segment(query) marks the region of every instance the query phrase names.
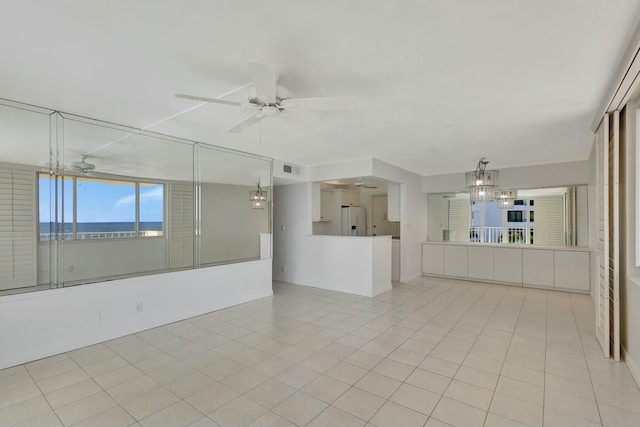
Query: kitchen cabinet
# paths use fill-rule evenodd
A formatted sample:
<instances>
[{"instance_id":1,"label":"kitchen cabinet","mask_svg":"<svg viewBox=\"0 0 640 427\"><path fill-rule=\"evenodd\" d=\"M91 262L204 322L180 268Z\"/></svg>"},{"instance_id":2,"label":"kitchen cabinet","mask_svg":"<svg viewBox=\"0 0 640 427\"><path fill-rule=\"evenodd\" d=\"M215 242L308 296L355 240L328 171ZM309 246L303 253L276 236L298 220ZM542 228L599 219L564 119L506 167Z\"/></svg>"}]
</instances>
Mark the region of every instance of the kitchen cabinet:
<instances>
[{"instance_id":1,"label":"kitchen cabinet","mask_svg":"<svg viewBox=\"0 0 640 427\"><path fill-rule=\"evenodd\" d=\"M387 189L388 203L388 221L400 221L400 184L389 184Z\"/></svg>"},{"instance_id":2,"label":"kitchen cabinet","mask_svg":"<svg viewBox=\"0 0 640 427\"><path fill-rule=\"evenodd\" d=\"M321 190L320 183L311 183L311 205L312 221L316 222L320 221L321 215Z\"/></svg>"},{"instance_id":3,"label":"kitchen cabinet","mask_svg":"<svg viewBox=\"0 0 640 427\"><path fill-rule=\"evenodd\" d=\"M344 206L360 206L360 196L359 192L346 190L342 190L341 193L341 201L342 199L341 205Z\"/></svg>"},{"instance_id":4,"label":"kitchen cabinet","mask_svg":"<svg viewBox=\"0 0 640 427\"><path fill-rule=\"evenodd\" d=\"M333 219L334 205L334 195L332 191L328 190L321 190L320 203L320 221L329 221Z\"/></svg>"}]
</instances>

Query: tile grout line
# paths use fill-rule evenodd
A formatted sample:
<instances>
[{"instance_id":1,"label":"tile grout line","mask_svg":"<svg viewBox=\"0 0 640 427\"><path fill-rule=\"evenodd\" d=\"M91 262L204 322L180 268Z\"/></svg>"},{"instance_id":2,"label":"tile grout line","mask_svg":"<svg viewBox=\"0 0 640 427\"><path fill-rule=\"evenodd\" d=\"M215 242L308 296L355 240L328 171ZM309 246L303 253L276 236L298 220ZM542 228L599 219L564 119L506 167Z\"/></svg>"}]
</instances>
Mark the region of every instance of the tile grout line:
<instances>
[{"instance_id":1,"label":"tile grout line","mask_svg":"<svg viewBox=\"0 0 640 427\"><path fill-rule=\"evenodd\" d=\"M40 392L42 397L45 401L58 420L60 421L61 425L65 425L62 421L59 416L55 410L51 405L45 394L42 390L40 386L33 376L26 363L25 365L25 369L36 386ZM33 417L32 417L27 420L25 420L22 422L36 419L37 415Z\"/></svg>"},{"instance_id":2,"label":"tile grout line","mask_svg":"<svg viewBox=\"0 0 640 427\"><path fill-rule=\"evenodd\" d=\"M581 345L582 350L582 354L585 359L585 362L587 367L587 371L589 375L589 380L594 397L594 400L596 404L596 408L598 412L598 416L600 420L600 425L604 427L604 424L597 395L595 391L595 386L593 382L590 365L587 361L586 354L584 348L584 343L582 337L575 314L575 307L572 298L568 293L568 298L571 305L571 312Z\"/></svg>"},{"instance_id":3,"label":"tile grout line","mask_svg":"<svg viewBox=\"0 0 640 427\"><path fill-rule=\"evenodd\" d=\"M528 293L528 289L522 299L522 300L516 321L514 324L514 328L509 339L509 344L507 347L504 358L502 361L500 368L500 372L498 374L498 379L496 383L496 387L493 391L490 402L485 415L485 419L483 423L483 427L486 423L488 416L491 412L490 411L495 395L497 391L498 382L499 382L502 375L502 371L504 367L504 364L510 348L513 341L513 336L517 327L520 317L526 296ZM507 291L505 295L509 292ZM503 417L506 418L508 417ZM512 420L515 421L517 420Z\"/></svg>"},{"instance_id":4,"label":"tile grout line","mask_svg":"<svg viewBox=\"0 0 640 427\"><path fill-rule=\"evenodd\" d=\"M431 351L424 356L422 362L420 362L421 364L442 341L450 332L450 331L454 329L455 325L457 325L464 316L464 314L467 314L475 305L482 296L488 291L489 287L488 287L484 289L484 290L478 297L474 303L465 311L455 323L454 325L450 327L447 333L448 334L443 335L442 337L436 344ZM449 305L457 301L460 297L473 290L474 288L473 286L469 286L468 288L461 293L452 301L446 306L441 309L437 314L439 314L443 312ZM453 380L453 376L447 385L447 386L440 395L440 397L434 406L429 415L427 415L427 421L425 421L425 425L428 420L435 409L444 395L448 387ZM418 368L419 364L413 369L413 370L401 384L398 388L403 384L407 384L406 379L410 377ZM377 414L384 404L374 413L374 415L367 421L371 422L369 421L374 418L376 414ZM429 321L429 322L434 319L437 315L432 317ZM464 361L464 358L463 360L458 368L461 366ZM390 400L390 398L385 401L385 403ZM474 344L477 339L477 337L475 341L474 339ZM425 325L425 327L428 323L428 321ZM397 391L397 387L394 392ZM481 334L478 334L478 338L479 336ZM399 404L401 406L405 406L400 404ZM465 358L466 360L466 355ZM455 377L455 372L454 375Z\"/></svg>"},{"instance_id":5,"label":"tile grout line","mask_svg":"<svg viewBox=\"0 0 640 427\"><path fill-rule=\"evenodd\" d=\"M412 312L412 313L405 317L405 319L422 308L430 303L434 300L451 290L443 286L443 290L439 293L432 299L413 311ZM378 397L382 398L382 397L361 389L355 385L359 380L353 384L332 402L329 406L332 406L334 401L336 401L346 393L352 388L354 387L358 389L366 392ZM357 418L362 420L367 423L369 423L371 419L373 419L379 410L388 400L389 402L389 398L387 398L383 404L374 413L368 420L365 420L354 414L352 414L347 411L342 410ZM388 358L388 355L384 357L383 356L382 360L377 363L369 369L367 371L360 379L364 378L364 377L370 373L376 373L378 372L374 372L375 366L376 367L386 359ZM447 308L446 307L456 301L460 296L466 292L467 291L464 291L460 294L457 297L451 301L447 305L440 309L436 315L431 317L430 321L443 311ZM386 329L376 336L376 337L382 335L382 334L395 326L396 325L393 325ZM405 339L403 343L407 341L412 336L420 330L418 329L410 336L405 338ZM401 381L401 384L396 388L392 394L393 395L401 385L405 383L404 381ZM310 423L321 414L324 410L318 414L310 421L308 422ZM407 377L407 378L417 369L417 365L413 370ZM362 351L367 352L365 351L360 349L366 344L365 344L356 350L357 351ZM441 281L436 284L444 283L444 281ZM372 339L367 342L369 342L375 340L375 338ZM424 357L425 359L430 353L430 352ZM396 347L396 349L400 347L401 344ZM423 325L423 327L424 327L428 322ZM429 288L433 290L433 287ZM378 374L381 375L385 375L383 374ZM348 363L350 362L346 362L344 363ZM396 324L399 323L398 321ZM403 406L404 408L404 405L400 405ZM339 409L341 408L336 408ZM407 408L410 409L412 408Z\"/></svg>"},{"instance_id":6,"label":"tile grout line","mask_svg":"<svg viewBox=\"0 0 640 427\"><path fill-rule=\"evenodd\" d=\"M251 389L241 392L232 401L242 396L254 402L265 410L260 417L268 413L274 414L273 409L292 395L285 398L270 409L263 406L246 395L250 391L272 379L275 381L281 381L275 378L276 375L263 373L254 367L258 363L272 358L286 361L290 366L299 366L306 359L315 356L323 356L337 360L330 368L340 363L345 363L347 369L351 361L345 361L352 353L365 352L362 348L372 342L379 342L385 345L370 348L378 353L370 353L382 359L364 369L359 365L364 374L354 384L347 384L347 390L331 402L321 400L325 407L309 423L312 422L352 388L364 390L355 385L364 377L373 373L387 377L389 372L395 376L391 377L395 381L404 376L403 372L409 371L404 379L399 381L399 385L392 390L388 398L374 394L377 398L381 398L382 403L369 419L373 419L404 384L410 384L405 381L419 369L422 369L420 366L429 357L450 361L442 356L450 356L459 360L460 354L453 351L466 352L433 407L430 414L419 413L427 415L427 423L434 410L445 396L455 377L464 365L464 363L477 353L472 353L473 347L483 336L482 334L490 330L493 325L497 333L504 329L511 328L506 354L503 355L498 375L498 381L502 378L509 349L515 349L520 340L514 341L516 334L523 336L521 332L518 332L518 325L522 325L525 338L529 329L533 338L537 333L535 328L541 311L536 308L536 295L531 295L531 290L527 290L522 298L507 288L487 286L481 293L477 293L474 300L472 300L473 287L466 287L463 282L440 280L438 283L423 281L412 286L395 288L382 298L365 299L344 298L342 295L334 296L333 292L307 292L305 291L288 294L289 290L284 290L281 299L270 297L260 301L260 304L247 306L247 309L238 309L239 306L231 307L225 314L226 309L207 313L128 335L120 338L127 338L122 344L129 342L133 345L115 350L118 347L115 345L110 346L104 342L102 347L96 347L96 351L110 350L113 354L104 360L119 357L127 364L101 373L99 370L113 365L111 362L94 370L101 375L89 375L85 367L102 362L103 360L94 361L100 355L85 359L91 352L71 356L72 351L61 353L50 357L63 355L73 363L72 369L51 376L54 377L77 369L85 373L92 382L98 386L98 391L82 398L66 403L61 408L104 391L106 395L113 399L112 393L94 379L102 375L114 373L114 378L105 378L105 382L100 381L107 386L112 383L111 379L120 380L126 377L115 373L118 370L123 369L125 374L129 366L141 374L129 382L129 379L110 388L126 384L139 378L147 378L158 386L154 390L165 389L179 399L141 419L147 418L181 403L186 403L189 407L194 407L186 399L185 392L180 392L179 395L172 390L183 390L183 387L176 388L171 385L185 376L181 367L188 371L188 375L194 375L194 382L199 374L211 380L211 384L203 388L199 384L202 382L199 380L191 384L185 390L188 390L189 396L196 394L214 384L224 385L227 378L236 374L226 375L224 370L220 372L225 376L219 380L209 375L196 365L204 365L201 362L208 362L209 351L215 365L216 356L235 360L230 351L242 351L245 348L257 351L241 358L245 363L240 363L240 371L257 371L266 377L266 380L254 386ZM557 355L561 360L565 347L562 346L562 337L574 338L568 335L574 330L570 326L563 327L563 322L568 321L567 326L572 324L580 340L580 348L568 348L569 355L578 350L576 357L582 356L583 360L596 360L592 348L589 348L591 359L588 359L585 345L589 337L587 306L582 306L581 297L565 292L557 293L544 292L544 368L542 382L542 417L544 419L548 408L544 408L547 393L547 368ZM597 396L595 394L596 383L593 375L597 372L600 373L600 364L592 365L587 362L587 371L600 422L602 426L602 413ZM279 354L283 350L278 348L278 336L295 332L306 336L301 340L298 336L292 336L296 341L287 342L285 349L298 349L284 357ZM502 290L498 301L491 301L493 308L490 314L480 313L465 320L471 310L490 306L482 305L491 294L498 296L497 289ZM43 397L59 422L62 421L38 382L35 379L30 369L24 364L28 377L37 388L41 397ZM454 340L457 336L451 336L463 322L470 323L468 328L459 329L461 331L475 331L469 333L476 335L472 342L465 339L457 338L466 342ZM116 405L77 422L86 422L86 419L96 417L118 407L133 419L133 425L140 425L138 420L129 413L124 407L114 399ZM325 375L328 369L323 369L330 360L315 360L321 364L309 369L316 374L316 378ZM383 362L396 362L408 366L395 365L394 370L384 373L375 371ZM419 332L424 330L424 338L430 340L437 338L437 341L415 341L415 347L408 344ZM341 344L344 347L326 348L336 344L342 338L353 335L352 345ZM137 366L154 357L166 357L168 360L159 359L145 366L155 368L149 371L146 367L144 371ZM246 347L229 348L226 352L217 352L224 344L241 344ZM302 390L316 379L314 379L300 387L293 387L294 393L298 392L318 399ZM471 321L477 317L480 321L485 321L483 327L478 332ZM500 353L492 351L491 345L476 355L493 354L499 357ZM493 365L480 364L481 368L475 368L484 372L494 372L495 369L489 370ZM568 313L565 314L563 312L566 303L570 304L573 322L568 318ZM362 336L353 333L360 328L369 328L375 336L367 337L367 329L362 329ZM208 315L212 315L209 326L224 325L212 329L203 326ZM485 413L485 425L498 384L492 393L490 404ZM438 347L444 351L450 349L451 353L432 356L432 354ZM61 387L48 393L56 392L77 385L83 380ZM508 378L536 385L539 382L520 379L520 375ZM68 380L66 377L49 383L56 387ZM520 307L514 323L511 319L516 313L512 303L519 303ZM147 357L144 349L156 349L159 353ZM576 371L574 376L558 374L569 381L577 375L584 378L583 375ZM203 348L202 352L192 351L192 344L200 345ZM197 338L200 337L214 346L202 346ZM196 408L194 414L200 414L203 417L199 419L212 419ZM153 333L144 338L137 334L157 330L157 334ZM298 306L303 305L309 313L317 313L318 317L305 315L305 310ZM402 407L412 411L416 410L395 402L400 412ZM450 310L453 316L447 315L446 308L454 304L454 310ZM452 288L465 289L450 295L448 293ZM435 375L437 366L424 370ZM59 371L57 365L42 374ZM224 335L217 332L226 327L230 333ZM440 308L438 301L449 301L444 308ZM216 336L228 340L218 345ZM561 413L582 419L581 415L573 415L562 410ZM453 399L470 407L479 408L475 405ZM339 328L340 322L347 321L349 326ZM146 356L134 363L133 360L139 357L135 353ZM398 351L397 359L390 359L390 355ZM260 348L260 345L271 342L271 345L264 347L266 350ZM137 399L151 393L153 390L135 397ZM423 328L432 325L434 328L429 336L430 330ZM202 316L202 322L196 323L193 320ZM76 361L76 357L81 356L82 366ZM213 412L229 403L228 401L212 411ZM408 345L404 349L406 352L399 352L403 345ZM69 390L70 396L76 395L73 389ZM292 329L298 321L302 326ZM274 371L268 367L274 365L264 366L267 371ZM419 300L419 307L411 302ZM70 376L70 380L75 380L76 374ZM160 372L163 369L168 369L167 374ZM188 347L183 352L180 345ZM86 363L86 360L94 361L91 365ZM391 388L383 390L386 395ZM136 348L136 339L141 348ZM278 334L265 333L267 330ZM215 313L222 312L222 315L216 316ZM394 371L401 369L400 375ZM176 377L173 371L180 373ZM192 389L201 389L191 393ZM393 348L387 355L388 348ZM554 319L553 325L548 321ZM418 352L415 355L408 351ZM203 353L198 360L197 355ZM68 367L65 365L60 367L62 369ZM529 323L534 318L534 324ZM521 350L527 350L525 345ZM337 381L343 381L330 376ZM566 394L575 397L573 393ZM262 327L261 323L269 326ZM49 386L43 382L42 386ZM275 368L281 365L276 363ZM34 373L39 376L39 371ZM490 356L482 356L494 359ZM552 341L549 334L551 332Z\"/></svg>"}]
</instances>

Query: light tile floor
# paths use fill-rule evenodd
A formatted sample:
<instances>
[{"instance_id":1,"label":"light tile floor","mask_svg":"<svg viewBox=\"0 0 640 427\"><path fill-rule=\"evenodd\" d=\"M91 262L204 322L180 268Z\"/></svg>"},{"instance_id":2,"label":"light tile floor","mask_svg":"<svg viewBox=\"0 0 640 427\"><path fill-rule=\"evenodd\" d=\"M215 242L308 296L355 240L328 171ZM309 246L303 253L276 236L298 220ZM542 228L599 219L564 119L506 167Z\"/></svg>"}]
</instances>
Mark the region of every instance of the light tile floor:
<instances>
[{"instance_id":1,"label":"light tile floor","mask_svg":"<svg viewBox=\"0 0 640 427\"><path fill-rule=\"evenodd\" d=\"M640 393L625 365L604 359L594 337L594 307L589 296L423 277L372 299L311 288L274 283L274 296L0 371L0 426L137 426L198 427L227 426L429 426L640 426Z\"/></svg>"}]
</instances>

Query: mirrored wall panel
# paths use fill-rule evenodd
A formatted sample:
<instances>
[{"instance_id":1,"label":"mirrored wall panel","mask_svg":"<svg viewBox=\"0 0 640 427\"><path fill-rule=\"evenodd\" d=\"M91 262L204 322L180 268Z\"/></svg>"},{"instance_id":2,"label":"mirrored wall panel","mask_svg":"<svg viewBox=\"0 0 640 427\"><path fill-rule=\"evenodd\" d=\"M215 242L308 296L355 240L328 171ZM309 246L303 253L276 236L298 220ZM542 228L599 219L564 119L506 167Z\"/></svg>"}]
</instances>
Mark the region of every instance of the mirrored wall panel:
<instances>
[{"instance_id":1,"label":"mirrored wall panel","mask_svg":"<svg viewBox=\"0 0 640 427\"><path fill-rule=\"evenodd\" d=\"M0 295L33 290L54 288L271 257L271 160L209 145L6 101L0 101L0 254Z\"/></svg>"},{"instance_id":2,"label":"mirrored wall panel","mask_svg":"<svg viewBox=\"0 0 640 427\"><path fill-rule=\"evenodd\" d=\"M20 292L38 289L49 289L50 279L48 275L40 276L41 265L48 272L51 260L46 252L40 253L37 243L40 232L45 236L43 246L48 247L52 244L50 238L56 219L61 213L61 209L56 210L54 199L55 188L51 185L39 185L37 178L40 174L49 178L52 172L52 147L50 143L50 128L55 124L56 116L53 111L7 102L0 105L0 295L10 292ZM41 213L36 209L41 206Z\"/></svg>"},{"instance_id":3,"label":"mirrored wall panel","mask_svg":"<svg viewBox=\"0 0 640 427\"><path fill-rule=\"evenodd\" d=\"M501 205L497 201L471 202L467 192L428 194L428 241L469 242L548 246L588 246L588 230L587 185L565 187L513 190L515 199Z\"/></svg>"},{"instance_id":4,"label":"mirrored wall panel","mask_svg":"<svg viewBox=\"0 0 640 427\"><path fill-rule=\"evenodd\" d=\"M271 185L271 162L263 158L246 155L240 156L234 152L226 152L199 143L196 148L198 163L198 188L200 219L198 230L199 265L203 266L229 262L235 260L250 260L270 257L271 240L270 227Z\"/></svg>"}]
</instances>

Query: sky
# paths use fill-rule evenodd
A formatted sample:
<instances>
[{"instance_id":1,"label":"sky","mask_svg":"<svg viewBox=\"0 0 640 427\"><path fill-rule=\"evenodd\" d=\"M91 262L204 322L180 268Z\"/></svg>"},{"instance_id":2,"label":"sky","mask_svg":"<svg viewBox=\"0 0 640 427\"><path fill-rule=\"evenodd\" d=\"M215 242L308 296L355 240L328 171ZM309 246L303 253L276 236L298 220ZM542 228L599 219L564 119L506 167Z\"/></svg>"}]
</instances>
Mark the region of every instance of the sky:
<instances>
[{"instance_id":1,"label":"sky","mask_svg":"<svg viewBox=\"0 0 640 427\"><path fill-rule=\"evenodd\" d=\"M89 179L77 178L77 209L77 223L92 222L135 222L135 185L131 183L118 184L111 182L107 183ZM146 185L140 184L140 222L159 222L163 220L163 184ZM40 222L51 222L50 188L51 182L48 177L40 177L39 184ZM73 207L73 185L71 179L64 179L64 222L72 223ZM62 215L61 207L58 214ZM59 187L62 191L62 183Z\"/></svg>"}]
</instances>

